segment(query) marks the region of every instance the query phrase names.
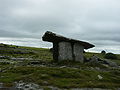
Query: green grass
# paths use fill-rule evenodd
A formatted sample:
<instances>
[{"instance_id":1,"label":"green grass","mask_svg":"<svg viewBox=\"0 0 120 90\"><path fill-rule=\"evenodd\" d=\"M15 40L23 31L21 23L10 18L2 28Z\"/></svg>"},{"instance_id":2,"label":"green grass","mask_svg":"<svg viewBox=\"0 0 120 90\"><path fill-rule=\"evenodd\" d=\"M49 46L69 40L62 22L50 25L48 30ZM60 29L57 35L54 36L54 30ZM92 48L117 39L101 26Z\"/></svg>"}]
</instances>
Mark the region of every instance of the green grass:
<instances>
[{"instance_id":1,"label":"green grass","mask_svg":"<svg viewBox=\"0 0 120 90\"><path fill-rule=\"evenodd\" d=\"M14 63L15 64L4 64L0 63L0 69L7 69L3 72L0 72L0 82L2 82L6 84L6 86L11 86L13 82L22 80L25 82L33 82L43 86L47 88L45 89L48 90L50 89L45 86L55 86L61 88L79 88L86 87L108 88L115 88L120 87L120 69L113 69L107 68L104 66L100 64L92 63L85 63L83 64L79 62L68 61L64 61L56 63L54 63L55 65L54 67L50 67L48 66L44 67L36 66L38 67L32 66L27 66L27 63L29 63L29 60L25 60L27 61L20 62L24 64L24 66L18 64L21 64L15 60ZM4 50L3 48L4 53L0 53L1 56L17 57L22 58L33 58L33 60L38 60L43 62L47 62L47 64L53 64L52 60L53 62L52 54L49 50L49 49L40 48L28 47L18 46L19 50L22 52L21 50L28 52L29 53L23 54L10 53L10 52L15 51L17 52L17 50L15 49L9 49L9 47L17 47L14 45L7 45L7 50L6 49ZM88 58L92 57L94 55L104 59L104 55L99 53L90 53L87 52L83 55L87 58ZM111 60L113 61L120 65L120 55L118 54L117 53L118 60ZM98 75L100 75L104 78L100 80L98 78ZM102 70L91 69L91 68L95 68L98 67ZM64 65L68 67L60 68L60 67ZM9 60L5 59L7 61L13 62L13 61ZM2 60L1 58L0 60ZM103 70L105 71L102 71Z\"/></svg>"},{"instance_id":2,"label":"green grass","mask_svg":"<svg viewBox=\"0 0 120 90\"><path fill-rule=\"evenodd\" d=\"M19 66L21 67L16 67L9 70L7 72L1 73L1 76L5 76L1 78L0 77L0 81L5 82L3 83L8 83L16 81L23 80L25 82L33 82L42 85L47 85L56 86L60 88L74 88L91 87L108 88L106 87L115 88L120 87L120 71L118 70L112 70L108 72L103 72L92 70L84 70L68 68L60 68L40 67L35 67ZM99 80L97 76L97 75L100 75L104 78L100 80ZM46 82L48 83L45 83Z\"/></svg>"},{"instance_id":3,"label":"green grass","mask_svg":"<svg viewBox=\"0 0 120 90\"><path fill-rule=\"evenodd\" d=\"M52 54L49 50L49 49L42 48L28 47L19 46L17 47L14 45L5 45L7 46L2 48L4 49L0 50L0 55L2 56L6 56L18 58L33 58L35 60L42 60L49 61L53 60L52 55ZM27 52L25 54L17 53L15 52ZM1 47L1 43L0 45ZM16 53L13 53L14 52Z\"/></svg>"}]
</instances>

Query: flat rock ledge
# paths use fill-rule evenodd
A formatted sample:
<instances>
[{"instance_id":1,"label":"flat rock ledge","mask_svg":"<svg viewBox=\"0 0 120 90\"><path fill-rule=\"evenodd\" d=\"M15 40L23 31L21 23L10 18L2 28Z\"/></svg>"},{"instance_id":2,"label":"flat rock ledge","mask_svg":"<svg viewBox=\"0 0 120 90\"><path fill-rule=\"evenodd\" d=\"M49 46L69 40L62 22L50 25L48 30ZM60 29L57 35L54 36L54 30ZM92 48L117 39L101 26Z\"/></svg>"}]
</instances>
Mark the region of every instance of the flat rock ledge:
<instances>
[{"instance_id":1,"label":"flat rock ledge","mask_svg":"<svg viewBox=\"0 0 120 90\"><path fill-rule=\"evenodd\" d=\"M15 82L15 86L11 87L3 87L3 83L0 83L0 90L112 90L114 89L110 89L96 88L77 88L65 89L61 89L57 87L51 86L47 86L46 85L47 89L44 89L43 86L37 85L39 84L31 83L25 83L21 81L17 82ZM116 88L113 90L120 90L120 88Z\"/></svg>"}]
</instances>

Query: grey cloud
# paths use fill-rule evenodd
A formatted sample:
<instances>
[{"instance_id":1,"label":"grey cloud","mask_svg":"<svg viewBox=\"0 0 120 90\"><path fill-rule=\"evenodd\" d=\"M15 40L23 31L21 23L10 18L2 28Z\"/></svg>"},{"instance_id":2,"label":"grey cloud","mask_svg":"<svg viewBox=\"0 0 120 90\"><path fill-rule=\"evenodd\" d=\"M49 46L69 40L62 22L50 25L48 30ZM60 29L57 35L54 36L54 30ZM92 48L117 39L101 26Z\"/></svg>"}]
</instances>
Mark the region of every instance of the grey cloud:
<instances>
[{"instance_id":1,"label":"grey cloud","mask_svg":"<svg viewBox=\"0 0 120 90\"><path fill-rule=\"evenodd\" d=\"M120 24L119 26L120 20L120 4L119 6L120 1L118 0L59 0L61 1L55 0L1 0L0 3L0 28L1 34L0 32L0 37L23 38L27 38L40 39L41 41L41 38L44 32L48 30L51 31L64 35L64 36L72 38L81 40L88 41L95 44L97 47L94 49L97 51L99 47L107 48L108 44L110 46L117 46L114 49L120 44L120 35L119 37L120 29ZM23 41L21 41L22 43L23 45Z\"/></svg>"},{"instance_id":2,"label":"grey cloud","mask_svg":"<svg viewBox=\"0 0 120 90\"><path fill-rule=\"evenodd\" d=\"M20 38L25 37L31 38L31 37L28 33L28 36L25 32L24 34L21 32L17 32L13 31L5 30L0 29L0 33L1 31L0 36L1 37L12 37L16 38L17 37L22 37Z\"/></svg>"}]
</instances>

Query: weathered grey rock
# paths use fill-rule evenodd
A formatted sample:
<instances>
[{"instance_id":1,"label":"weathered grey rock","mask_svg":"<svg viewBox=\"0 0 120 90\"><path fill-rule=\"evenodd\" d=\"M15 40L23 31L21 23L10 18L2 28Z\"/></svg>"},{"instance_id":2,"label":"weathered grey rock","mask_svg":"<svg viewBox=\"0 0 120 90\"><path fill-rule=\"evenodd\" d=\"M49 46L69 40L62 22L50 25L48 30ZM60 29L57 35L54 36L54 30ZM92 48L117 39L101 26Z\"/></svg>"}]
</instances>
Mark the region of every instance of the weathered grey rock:
<instances>
[{"instance_id":1,"label":"weathered grey rock","mask_svg":"<svg viewBox=\"0 0 120 90\"><path fill-rule=\"evenodd\" d=\"M82 46L78 43L73 44L73 48L72 45L72 44L68 42L61 42L60 41L58 50L59 52L58 58L59 62L61 60L73 60L83 62L84 59L83 56L84 47Z\"/></svg>"},{"instance_id":2,"label":"weathered grey rock","mask_svg":"<svg viewBox=\"0 0 120 90\"><path fill-rule=\"evenodd\" d=\"M99 63L102 64L107 67L107 65L111 67L120 67L114 62L106 59L102 59L96 56L94 56L90 58L89 62Z\"/></svg>"},{"instance_id":3,"label":"weathered grey rock","mask_svg":"<svg viewBox=\"0 0 120 90\"><path fill-rule=\"evenodd\" d=\"M62 66L59 68L66 68L68 66Z\"/></svg>"},{"instance_id":4,"label":"weathered grey rock","mask_svg":"<svg viewBox=\"0 0 120 90\"><path fill-rule=\"evenodd\" d=\"M99 61L99 57L95 56L93 56L90 58L90 62L94 62L98 63Z\"/></svg>"},{"instance_id":5,"label":"weathered grey rock","mask_svg":"<svg viewBox=\"0 0 120 90\"><path fill-rule=\"evenodd\" d=\"M106 64L107 64L112 67L118 67L118 65L116 63L109 60L105 60L103 61L105 65Z\"/></svg>"},{"instance_id":6,"label":"weathered grey rock","mask_svg":"<svg viewBox=\"0 0 120 90\"><path fill-rule=\"evenodd\" d=\"M97 79L101 79L100 80L104 78L100 75L96 76L99 78Z\"/></svg>"},{"instance_id":7,"label":"weathered grey rock","mask_svg":"<svg viewBox=\"0 0 120 90\"><path fill-rule=\"evenodd\" d=\"M43 90L43 88L40 88L40 86L36 84L32 83L25 83L21 81L20 80L17 84L16 82L16 89L19 90Z\"/></svg>"},{"instance_id":8,"label":"weathered grey rock","mask_svg":"<svg viewBox=\"0 0 120 90\"><path fill-rule=\"evenodd\" d=\"M72 53L72 48L71 43L67 42L60 42L59 45L59 53L58 60L73 60Z\"/></svg>"},{"instance_id":9,"label":"weathered grey rock","mask_svg":"<svg viewBox=\"0 0 120 90\"><path fill-rule=\"evenodd\" d=\"M77 43L75 43L73 48L74 50L73 49L74 53L74 57L75 61L79 61L83 63L84 57L83 59L83 55L84 47Z\"/></svg>"}]
</instances>

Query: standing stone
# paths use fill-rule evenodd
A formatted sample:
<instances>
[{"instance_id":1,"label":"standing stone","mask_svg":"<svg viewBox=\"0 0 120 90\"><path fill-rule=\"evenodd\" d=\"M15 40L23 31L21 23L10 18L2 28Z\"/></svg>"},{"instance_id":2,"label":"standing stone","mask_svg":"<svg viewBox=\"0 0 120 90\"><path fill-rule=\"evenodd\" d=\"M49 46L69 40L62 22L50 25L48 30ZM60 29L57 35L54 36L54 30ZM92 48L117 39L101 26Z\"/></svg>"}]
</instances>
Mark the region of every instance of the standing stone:
<instances>
[{"instance_id":1,"label":"standing stone","mask_svg":"<svg viewBox=\"0 0 120 90\"><path fill-rule=\"evenodd\" d=\"M59 46L58 50L59 48L59 53L58 60L73 60L72 53L72 48L71 43L67 42L61 42L60 41Z\"/></svg>"},{"instance_id":2,"label":"standing stone","mask_svg":"<svg viewBox=\"0 0 120 90\"><path fill-rule=\"evenodd\" d=\"M74 57L75 61L77 61L83 62L84 59L83 56L84 47L77 43L75 43L74 46L74 55L75 59Z\"/></svg>"}]
</instances>

